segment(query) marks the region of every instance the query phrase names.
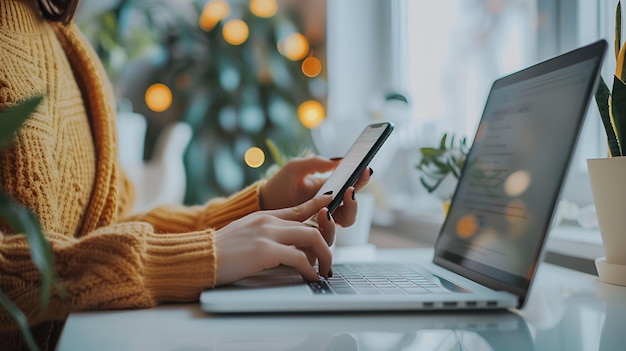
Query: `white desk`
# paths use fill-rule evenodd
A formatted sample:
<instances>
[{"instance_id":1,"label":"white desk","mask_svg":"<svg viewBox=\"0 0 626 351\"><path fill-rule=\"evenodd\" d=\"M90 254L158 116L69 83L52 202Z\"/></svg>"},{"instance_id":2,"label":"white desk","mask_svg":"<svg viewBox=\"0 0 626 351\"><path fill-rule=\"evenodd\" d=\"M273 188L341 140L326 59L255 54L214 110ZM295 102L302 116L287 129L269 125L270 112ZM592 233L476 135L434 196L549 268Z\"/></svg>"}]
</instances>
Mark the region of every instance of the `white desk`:
<instances>
[{"instance_id":1,"label":"white desk","mask_svg":"<svg viewBox=\"0 0 626 351\"><path fill-rule=\"evenodd\" d=\"M68 319L58 347L59 351L82 350L313 350L553 350L626 350L626 288L608 285L600 282L597 277L548 264L541 264L527 307L519 312L475 313L377 313L214 316L203 313L196 304L166 305L154 309L140 310L74 313ZM372 260L382 256L403 259L417 255L431 255L430 249L385 249L361 252L337 251L336 261L354 254L364 254Z\"/></svg>"}]
</instances>

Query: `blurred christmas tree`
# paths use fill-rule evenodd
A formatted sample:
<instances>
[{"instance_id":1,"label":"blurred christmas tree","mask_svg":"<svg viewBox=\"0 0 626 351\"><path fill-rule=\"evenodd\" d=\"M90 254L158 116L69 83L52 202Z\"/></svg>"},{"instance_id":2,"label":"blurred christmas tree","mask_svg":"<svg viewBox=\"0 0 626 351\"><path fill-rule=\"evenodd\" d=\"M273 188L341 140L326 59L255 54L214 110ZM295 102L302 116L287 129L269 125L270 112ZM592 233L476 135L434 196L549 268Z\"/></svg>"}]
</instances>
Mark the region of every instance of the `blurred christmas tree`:
<instances>
[{"instance_id":1,"label":"blurred christmas tree","mask_svg":"<svg viewBox=\"0 0 626 351\"><path fill-rule=\"evenodd\" d=\"M82 24L104 63L120 96L131 100L134 110L148 117L148 135L146 147L148 155L158 134L166 124L181 119L192 126L193 136L185 157L187 180L186 204L200 203L213 196L229 194L260 178L271 164L265 140L271 140L288 155L297 155L302 149L313 149L309 129L318 125L325 116L326 83L323 75L324 35L306 35L299 6L304 2L268 0L212 0L208 2L173 0L122 0L109 10ZM316 6L324 6L324 2L315 1Z\"/></svg>"}]
</instances>

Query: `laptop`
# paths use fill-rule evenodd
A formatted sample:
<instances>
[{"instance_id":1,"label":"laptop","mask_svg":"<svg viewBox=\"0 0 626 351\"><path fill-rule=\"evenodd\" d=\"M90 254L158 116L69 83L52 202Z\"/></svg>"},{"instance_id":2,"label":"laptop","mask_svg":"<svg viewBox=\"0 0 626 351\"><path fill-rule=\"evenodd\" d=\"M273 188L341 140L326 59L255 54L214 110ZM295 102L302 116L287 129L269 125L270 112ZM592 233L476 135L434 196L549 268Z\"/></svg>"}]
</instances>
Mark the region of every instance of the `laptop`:
<instances>
[{"instance_id":1,"label":"laptop","mask_svg":"<svg viewBox=\"0 0 626 351\"><path fill-rule=\"evenodd\" d=\"M431 257L418 257L406 262L348 262L333 265L333 277L315 282L305 282L293 268L282 266L264 271L229 285L203 291L200 297L201 308L206 312L219 313L362 311L389 311L487 309L518 309L523 307L539 264L560 193L587 110L596 87L607 43L601 40L496 80L491 87L477 131L455 191L448 214L440 230Z\"/></svg>"}]
</instances>

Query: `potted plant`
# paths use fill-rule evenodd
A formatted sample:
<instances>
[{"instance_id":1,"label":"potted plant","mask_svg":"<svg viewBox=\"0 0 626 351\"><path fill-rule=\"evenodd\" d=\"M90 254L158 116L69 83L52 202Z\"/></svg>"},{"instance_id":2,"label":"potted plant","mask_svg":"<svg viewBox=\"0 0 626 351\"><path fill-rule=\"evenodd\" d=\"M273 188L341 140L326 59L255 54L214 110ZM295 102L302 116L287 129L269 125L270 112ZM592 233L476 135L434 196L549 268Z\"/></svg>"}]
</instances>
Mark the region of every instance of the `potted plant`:
<instances>
[{"instance_id":1,"label":"potted plant","mask_svg":"<svg viewBox=\"0 0 626 351\"><path fill-rule=\"evenodd\" d=\"M41 274L41 285L40 302L41 308L46 308L48 301L53 279L52 251L49 244L41 230L39 222L34 213L16 202L0 189L0 218L16 232L25 235L28 240L32 259ZM0 150L10 146L16 133L25 121L32 113L42 100L42 96L37 96L0 113ZM39 350L30 331L27 319L22 312L0 288L0 305L16 322L30 350Z\"/></svg>"},{"instance_id":2,"label":"potted plant","mask_svg":"<svg viewBox=\"0 0 626 351\"><path fill-rule=\"evenodd\" d=\"M454 190L453 183L446 187L441 185L452 176L454 182L458 181L469 150L465 136L455 143L455 136L451 134L448 140L449 133L445 133L442 137L437 148L431 147L424 147L420 148L422 158L420 162L416 167L421 174L420 182L429 193L435 193L441 186L443 192L438 195L442 199L444 206L444 211L446 214Z\"/></svg>"},{"instance_id":3,"label":"potted plant","mask_svg":"<svg viewBox=\"0 0 626 351\"><path fill-rule=\"evenodd\" d=\"M626 46L622 46L621 29L621 2L617 3L615 21L615 47L616 67L611 91L602 78L596 91L595 98L607 136L608 146L608 157L587 160L591 185L598 221L606 256L595 261L601 281L626 286L626 231L623 225L623 203L626 198L626 188L620 185L626 176L626 130L626 64Z\"/></svg>"}]
</instances>

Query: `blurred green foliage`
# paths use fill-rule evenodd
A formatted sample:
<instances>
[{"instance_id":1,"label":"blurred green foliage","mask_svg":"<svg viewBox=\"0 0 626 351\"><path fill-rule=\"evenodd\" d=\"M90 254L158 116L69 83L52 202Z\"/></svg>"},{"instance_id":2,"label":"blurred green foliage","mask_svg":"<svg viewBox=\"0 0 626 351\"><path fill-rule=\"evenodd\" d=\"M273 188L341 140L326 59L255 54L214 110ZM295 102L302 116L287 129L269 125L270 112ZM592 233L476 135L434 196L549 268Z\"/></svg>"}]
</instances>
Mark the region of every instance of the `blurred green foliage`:
<instances>
[{"instance_id":1,"label":"blurred green foliage","mask_svg":"<svg viewBox=\"0 0 626 351\"><path fill-rule=\"evenodd\" d=\"M454 134L448 139L448 133L445 133L440 140L438 147L423 147L419 149L422 155L420 163L416 166L417 170L421 173L420 182L429 193L433 193L443 182L450 173L458 181L469 151L469 146L465 137L461 138L456 144Z\"/></svg>"},{"instance_id":2,"label":"blurred green foliage","mask_svg":"<svg viewBox=\"0 0 626 351\"><path fill-rule=\"evenodd\" d=\"M326 104L326 82L324 77L308 78L301 71L301 60L293 62L278 52L277 42L293 32L303 33L302 19L291 3L278 1L278 11L270 18L257 17L249 10L249 0L229 0L230 16L218 22L210 31L203 31L198 24L206 1L140 0L122 0L113 8L81 24L105 64L120 96L129 99L135 111L144 114L148 119L148 134L146 144L146 157L149 158L160 130L172 121L185 121L192 127L193 136L185 155L187 179L186 204L201 203L216 195L227 195L262 177L272 162L267 162L257 169L246 166L243 156L248 148L255 146L264 150L266 159L270 159L270 151L265 143L269 138L288 154L296 154L303 149L314 149L309 130L300 123L297 113L298 105L310 99ZM143 101L145 90L153 83L164 83L173 93L173 104L167 111L157 113L149 110ZM249 37L241 45L231 45L224 40L222 33L225 22L236 18L244 21L249 29ZM151 68L138 79L138 71L145 70ZM316 46L324 43L311 45L312 53L316 53Z\"/></svg>"}]
</instances>

